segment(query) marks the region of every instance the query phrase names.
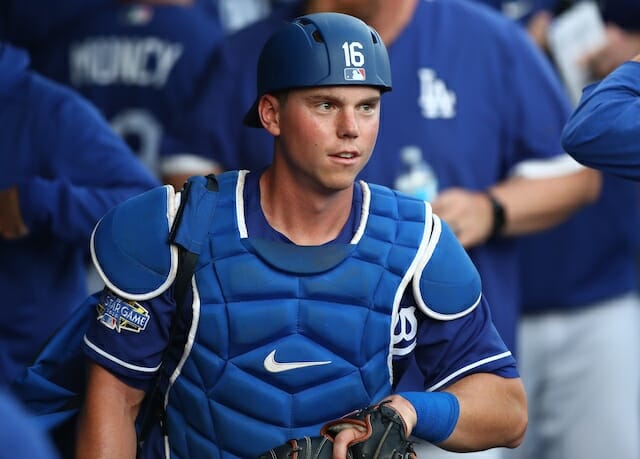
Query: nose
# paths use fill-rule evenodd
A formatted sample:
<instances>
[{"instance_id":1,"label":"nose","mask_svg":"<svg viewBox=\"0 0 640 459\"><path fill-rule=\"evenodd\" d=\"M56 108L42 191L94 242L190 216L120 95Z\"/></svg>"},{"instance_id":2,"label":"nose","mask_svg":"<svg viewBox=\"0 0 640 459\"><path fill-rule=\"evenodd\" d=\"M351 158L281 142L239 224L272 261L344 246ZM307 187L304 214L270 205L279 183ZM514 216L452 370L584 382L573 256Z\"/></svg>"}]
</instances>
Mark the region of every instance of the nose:
<instances>
[{"instance_id":1,"label":"nose","mask_svg":"<svg viewBox=\"0 0 640 459\"><path fill-rule=\"evenodd\" d=\"M355 138L359 136L359 128L358 121L355 110L352 108L344 108L340 113L338 120L338 124L337 128L338 132L338 136L342 138Z\"/></svg>"}]
</instances>

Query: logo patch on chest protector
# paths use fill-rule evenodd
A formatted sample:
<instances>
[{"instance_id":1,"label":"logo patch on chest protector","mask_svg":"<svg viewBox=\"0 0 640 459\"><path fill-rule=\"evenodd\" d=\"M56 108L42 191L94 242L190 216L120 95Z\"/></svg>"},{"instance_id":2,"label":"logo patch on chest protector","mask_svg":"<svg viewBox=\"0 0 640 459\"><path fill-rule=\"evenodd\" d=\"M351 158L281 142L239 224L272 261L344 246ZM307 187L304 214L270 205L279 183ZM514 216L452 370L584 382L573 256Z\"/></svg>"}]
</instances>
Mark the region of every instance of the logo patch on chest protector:
<instances>
[{"instance_id":1,"label":"logo patch on chest protector","mask_svg":"<svg viewBox=\"0 0 640 459\"><path fill-rule=\"evenodd\" d=\"M109 329L112 329L119 333L123 330L139 333L145 329L149 320L149 315L148 311L135 301L127 301L110 294L104 294L97 306L98 316L97 320Z\"/></svg>"},{"instance_id":2,"label":"logo patch on chest protector","mask_svg":"<svg viewBox=\"0 0 640 459\"><path fill-rule=\"evenodd\" d=\"M392 354L401 356L409 354L415 348L417 339L418 323L416 315L416 307L412 306L401 306L395 319L394 323L393 346Z\"/></svg>"}]
</instances>

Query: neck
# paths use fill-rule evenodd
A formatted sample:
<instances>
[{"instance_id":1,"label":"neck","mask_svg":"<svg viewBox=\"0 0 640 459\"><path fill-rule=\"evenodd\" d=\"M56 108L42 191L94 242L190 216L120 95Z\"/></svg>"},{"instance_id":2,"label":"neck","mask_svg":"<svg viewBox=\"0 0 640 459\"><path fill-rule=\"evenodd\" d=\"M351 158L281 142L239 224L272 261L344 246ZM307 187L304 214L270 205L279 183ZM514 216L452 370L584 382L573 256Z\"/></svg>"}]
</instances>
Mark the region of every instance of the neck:
<instances>
[{"instance_id":1,"label":"neck","mask_svg":"<svg viewBox=\"0 0 640 459\"><path fill-rule=\"evenodd\" d=\"M396 39L410 21L418 4L418 0L382 0L371 2L366 7L352 7L348 5L342 5L343 1L339 0L308 0L306 4L306 13L311 13L333 11L340 12L358 17L374 28L380 35L386 46L390 46Z\"/></svg>"},{"instance_id":2,"label":"neck","mask_svg":"<svg viewBox=\"0 0 640 459\"><path fill-rule=\"evenodd\" d=\"M411 20L418 5L418 0L396 0L392 1L386 0L380 2L380 7L375 16L371 18L369 23L373 28L377 30L386 46L391 46L407 25Z\"/></svg>"},{"instance_id":3,"label":"neck","mask_svg":"<svg viewBox=\"0 0 640 459\"><path fill-rule=\"evenodd\" d=\"M328 194L324 194L296 185L287 185L287 181L277 175L272 167L265 171L260 179L261 205L264 214L270 226L298 245L309 246L321 245L336 239L350 216L353 197L353 186L347 189Z\"/></svg>"}]
</instances>

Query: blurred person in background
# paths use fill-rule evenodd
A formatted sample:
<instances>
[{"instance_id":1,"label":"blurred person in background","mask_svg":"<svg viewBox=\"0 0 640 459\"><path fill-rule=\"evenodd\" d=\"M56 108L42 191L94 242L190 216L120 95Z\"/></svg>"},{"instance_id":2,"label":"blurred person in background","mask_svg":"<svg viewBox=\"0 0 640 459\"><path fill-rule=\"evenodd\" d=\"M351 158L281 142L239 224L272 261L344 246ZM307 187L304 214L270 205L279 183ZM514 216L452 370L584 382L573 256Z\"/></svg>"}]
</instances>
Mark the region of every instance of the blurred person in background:
<instances>
[{"instance_id":1,"label":"blurred person in background","mask_svg":"<svg viewBox=\"0 0 640 459\"><path fill-rule=\"evenodd\" d=\"M601 10L602 17L606 24L606 40L604 45L585 56L584 61L590 70L593 78L598 80L605 77L624 62L630 60L640 52L640 3L635 0L600 0L598 4Z\"/></svg>"},{"instance_id":2,"label":"blurred person in background","mask_svg":"<svg viewBox=\"0 0 640 459\"><path fill-rule=\"evenodd\" d=\"M560 15L572 7L582 3L596 3L602 19L605 24L605 39L603 44L584 54L580 60L582 65L589 69L591 77L595 80L600 80L625 61L632 59L640 50L640 4L635 0L482 0L474 0L495 8L511 19L518 22L525 27L529 35L540 48L549 54L548 41L549 30L554 20Z\"/></svg>"},{"instance_id":3,"label":"blurred person in background","mask_svg":"<svg viewBox=\"0 0 640 459\"><path fill-rule=\"evenodd\" d=\"M188 176L209 172L213 165L201 156L190 155L176 150L170 133L172 122L184 115L184 97L200 84L196 77L205 73L203 67L208 57L224 35L230 34L263 17L287 0L90 0L86 2L71 0L53 3L40 0L7 0L0 10L0 37L29 50L33 69L58 82L70 86L97 106L115 130L149 169L164 182L181 186Z\"/></svg>"},{"instance_id":4,"label":"blurred person in background","mask_svg":"<svg viewBox=\"0 0 640 459\"><path fill-rule=\"evenodd\" d=\"M29 47L34 70L60 83L70 86L94 104L150 171L163 181L170 181L172 175L192 175L210 170L211 164L198 157L182 155L180 151L170 157L162 156L163 145L170 142L168 128L175 118L183 115L185 98L198 83L197 76L201 74L208 56L223 37L224 32L214 16L207 14L195 0L138 0L134 1L114 1L92 8L66 22L64 28Z\"/></svg>"},{"instance_id":5,"label":"blurred person in background","mask_svg":"<svg viewBox=\"0 0 640 459\"><path fill-rule=\"evenodd\" d=\"M586 88L580 103L571 116L563 132L563 144L567 151L582 163L631 180L640 181L640 67L640 54L629 61L624 63L601 81Z\"/></svg>"},{"instance_id":6,"label":"blurred person in background","mask_svg":"<svg viewBox=\"0 0 640 459\"><path fill-rule=\"evenodd\" d=\"M89 256L89 241L92 229L100 217L116 204L157 184L155 180L91 105L70 90L28 70L28 57L25 52L4 42L0 42L0 174L0 288L4 296L2 321L0 325L0 384L9 384L34 357L51 334L73 311L87 295L85 264Z\"/></svg>"},{"instance_id":7,"label":"blurred person in background","mask_svg":"<svg viewBox=\"0 0 640 459\"><path fill-rule=\"evenodd\" d=\"M516 450L505 452L506 457L521 459L576 459L609 457L640 458L640 360L628 356L640 348L640 305L636 256L640 248L640 207L637 185L604 173L601 193L596 202L584 207L559 226L519 239L523 312L518 333L518 364L530 398L528 431L523 445ZM601 17L606 23L605 44L581 56L581 63L589 68L590 79L599 79L616 65L640 52L640 38L634 30L640 28L640 4L623 0L608 0L599 3ZM534 2L502 2L502 11L507 15L516 3L526 4L530 7L520 19L536 42L546 51L548 29L555 17L571 5L567 2L540 0ZM591 130L583 128L578 136L588 148L605 152L621 142L619 138L593 140L601 136L596 123L591 123ZM588 96L594 85L583 96L593 108L599 103L608 104L613 124L620 127L619 116L637 125L637 120L619 104L613 109L611 102L614 97L604 100L604 95Z\"/></svg>"},{"instance_id":8,"label":"blurred person in background","mask_svg":"<svg viewBox=\"0 0 640 459\"><path fill-rule=\"evenodd\" d=\"M217 8L217 0L211 1L211 10L205 8L204 0L91 0L85 3L69 0L61 2L43 2L39 0L27 0L28 9L18 0L8 0L3 11L7 28L5 33L12 42L25 46L30 54L32 69L57 82L70 87L97 107L115 132L125 140L130 149L158 180L182 185L187 176L208 172L213 165L208 160L171 149L170 125L183 114L186 96L198 85L197 76L201 74L209 55L224 35ZM90 291L101 289L102 283L92 266L88 265L87 284ZM169 156L162 153L169 149L175 154Z\"/></svg>"}]
</instances>

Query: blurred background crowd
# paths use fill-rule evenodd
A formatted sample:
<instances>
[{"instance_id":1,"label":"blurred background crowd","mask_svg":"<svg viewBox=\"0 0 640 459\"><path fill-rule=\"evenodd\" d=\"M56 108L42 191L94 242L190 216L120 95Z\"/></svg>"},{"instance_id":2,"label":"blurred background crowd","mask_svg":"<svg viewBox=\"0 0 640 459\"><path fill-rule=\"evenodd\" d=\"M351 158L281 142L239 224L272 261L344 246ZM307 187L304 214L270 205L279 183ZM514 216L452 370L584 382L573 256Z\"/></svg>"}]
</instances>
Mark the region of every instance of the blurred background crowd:
<instances>
[{"instance_id":1,"label":"blurred background crowd","mask_svg":"<svg viewBox=\"0 0 640 459\"><path fill-rule=\"evenodd\" d=\"M180 188L188 176L234 169L260 170L270 162L271 138L261 129L244 126L241 119L255 98L255 69L262 44L280 22L308 12L335 11L353 14L376 28L390 51L394 89L385 102L377 146L361 178L430 200L436 212L451 225L479 270L497 328L517 358L529 399L529 429L521 448L466 454L471 457L541 459L640 459L640 315L638 262L640 235L639 185L580 166L561 150L560 137L567 118L578 103L582 87L596 83L640 51L640 0L41 0L0 0L0 288L4 297L0 327L0 387L9 388L36 356L53 332L71 316L87 294L103 287L89 264L89 242L94 225L113 205L161 183ZM57 457L57 453L10 392L2 389L0 401L12 415L0 421L12 435L0 435L0 451L7 445L25 452L7 457ZM414 367L397 383L404 389L424 389ZM420 457L454 457L434 446L417 444Z\"/></svg>"}]
</instances>

